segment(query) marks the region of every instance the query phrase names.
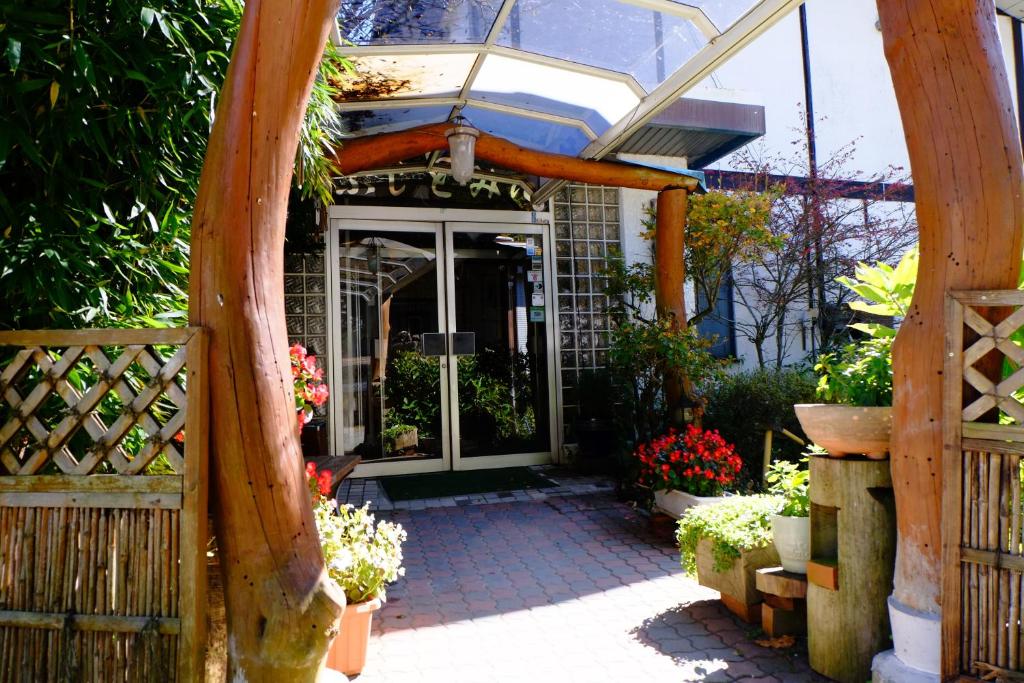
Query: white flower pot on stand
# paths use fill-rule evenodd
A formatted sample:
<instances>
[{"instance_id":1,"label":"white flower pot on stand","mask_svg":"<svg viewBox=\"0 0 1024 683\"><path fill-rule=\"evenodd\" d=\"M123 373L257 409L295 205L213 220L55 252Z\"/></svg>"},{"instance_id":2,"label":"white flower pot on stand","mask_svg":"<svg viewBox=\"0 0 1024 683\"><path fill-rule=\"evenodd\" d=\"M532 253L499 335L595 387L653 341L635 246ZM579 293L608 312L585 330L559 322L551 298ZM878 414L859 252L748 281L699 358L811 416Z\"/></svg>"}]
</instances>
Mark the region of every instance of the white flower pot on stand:
<instances>
[{"instance_id":1,"label":"white flower pot on stand","mask_svg":"<svg viewBox=\"0 0 1024 683\"><path fill-rule=\"evenodd\" d=\"M775 515L772 518L772 528L774 544L778 552L783 568L787 571L800 574L807 574L807 563L810 558L810 522L809 517L799 517Z\"/></svg>"},{"instance_id":2,"label":"white flower pot on stand","mask_svg":"<svg viewBox=\"0 0 1024 683\"><path fill-rule=\"evenodd\" d=\"M688 508L711 504L721 501L724 498L719 496L703 497L676 490L660 490L654 492L655 507L671 517L679 519Z\"/></svg>"}]
</instances>

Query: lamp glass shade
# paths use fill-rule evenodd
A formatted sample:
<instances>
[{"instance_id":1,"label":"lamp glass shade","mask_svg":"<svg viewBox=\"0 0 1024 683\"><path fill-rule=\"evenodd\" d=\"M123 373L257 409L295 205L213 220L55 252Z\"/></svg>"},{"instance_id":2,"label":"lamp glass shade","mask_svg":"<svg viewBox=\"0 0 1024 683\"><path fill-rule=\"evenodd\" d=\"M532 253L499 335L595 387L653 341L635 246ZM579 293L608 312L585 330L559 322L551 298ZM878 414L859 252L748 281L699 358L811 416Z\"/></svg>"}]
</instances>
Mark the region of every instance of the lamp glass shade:
<instances>
[{"instance_id":1,"label":"lamp glass shade","mask_svg":"<svg viewBox=\"0 0 1024 683\"><path fill-rule=\"evenodd\" d=\"M458 125L446 131L450 151L452 176L459 185L466 185L473 176L475 164L475 143L480 131L470 126Z\"/></svg>"}]
</instances>

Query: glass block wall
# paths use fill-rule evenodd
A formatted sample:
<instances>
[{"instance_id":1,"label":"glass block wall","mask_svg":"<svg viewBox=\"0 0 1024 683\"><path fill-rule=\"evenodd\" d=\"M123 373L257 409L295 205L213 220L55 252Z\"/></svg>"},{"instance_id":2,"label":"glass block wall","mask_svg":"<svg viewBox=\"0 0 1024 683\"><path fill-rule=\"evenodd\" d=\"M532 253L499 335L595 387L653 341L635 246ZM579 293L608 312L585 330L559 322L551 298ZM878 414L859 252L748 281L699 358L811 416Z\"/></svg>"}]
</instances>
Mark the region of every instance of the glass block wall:
<instances>
[{"instance_id":1,"label":"glass block wall","mask_svg":"<svg viewBox=\"0 0 1024 683\"><path fill-rule=\"evenodd\" d=\"M327 372L328 366L326 280L323 253L306 254L294 253L286 253L285 262L285 299L286 323L289 343L298 342L307 348L308 352L316 355L319 364Z\"/></svg>"},{"instance_id":2,"label":"glass block wall","mask_svg":"<svg viewBox=\"0 0 1024 683\"><path fill-rule=\"evenodd\" d=\"M562 380L563 424L567 443L574 441L573 427L578 405L577 388L580 371L606 367L610 340L611 324L608 313L608 298L604 293L605 278L601 274L605 258L614 253L621 253L619 190L615 188L571 184L562 189L553 199L558 307L558 323Z\"/></svg>"}]
</instances>

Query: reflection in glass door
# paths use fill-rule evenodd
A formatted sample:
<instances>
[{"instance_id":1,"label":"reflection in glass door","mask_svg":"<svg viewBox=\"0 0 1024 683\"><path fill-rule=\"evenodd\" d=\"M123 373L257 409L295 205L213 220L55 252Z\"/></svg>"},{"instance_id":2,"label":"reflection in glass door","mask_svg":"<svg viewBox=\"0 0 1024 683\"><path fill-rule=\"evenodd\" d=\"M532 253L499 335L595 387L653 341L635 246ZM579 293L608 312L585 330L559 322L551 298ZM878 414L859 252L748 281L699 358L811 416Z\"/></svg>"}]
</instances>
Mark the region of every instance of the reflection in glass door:
<instances>
[{"instance_id":1,"label":"reflection in glass door","mask_svg":"<svg viewBox=\"0 0 1024 683\"><path fill-rule=\"evenodd\" d=\"M440 230L372 229L362 229L366 223L345 223L353 228L337 232L338 310L334 359L341 365L335 375L342 385L333 387L333 399L340 404L336 411L336 451L361 456L363 464L408 462L400 471L425 471L447 469L445 444L447 440L446 338L443 332L444 312L439 263ZM386 466L376 473L394 471Z\"/></svg>"},{"instance_id":2,"label":"reflection in glass door","mask_svg":"<svg viewBox=\"0 0 1024 683\"><path fill-rule=\"evenodd\" d=\"M551 437L549 363L542 231L524 228L448 227L446 238L447 253L450 348L450 390L457 417L452 427L454 469L502 466L547 461L551 450Z\"/></svg>"}]
</instances>

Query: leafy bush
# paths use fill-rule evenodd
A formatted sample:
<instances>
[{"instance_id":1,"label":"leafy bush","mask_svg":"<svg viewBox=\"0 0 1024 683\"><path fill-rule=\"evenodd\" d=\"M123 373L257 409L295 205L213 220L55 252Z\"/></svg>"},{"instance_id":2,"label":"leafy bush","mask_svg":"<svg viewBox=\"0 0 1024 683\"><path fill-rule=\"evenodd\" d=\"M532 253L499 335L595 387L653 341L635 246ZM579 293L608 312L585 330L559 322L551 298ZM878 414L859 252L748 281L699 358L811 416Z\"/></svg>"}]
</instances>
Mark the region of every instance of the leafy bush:
<instances>
[{"instance_id":1,"label":"leafy bush","mask_svg":"<svg viewBox=\"0 0 1024 683\"><path fill-rule=\"evenodd\" d=\"M484 440L505 439L531 436L535 430L535 420L527 354L510 354L486 350L476 355L458 357L458 393L463 424L477 431ZM441 432L440 376L437 357L423 356L413 350L394 353L389 360L386 388L389 413L399 423L416 427L421 437L439 437ZM513 405L513 382L517 401Z\"/></svg>"},{"instance_id":2,"label":"leafy bush","mask_svg":"<svg viewBox=\"0 0 1024 683\"><path fill-rule=\"evenodd\" d=\"M773 459L797 460L800 456L800 445L781 435L778 430L785 429L795 434L802 433L793 408L794 404L815 401L815 378L809 371L797 369L758 369L752 371L727 375L708 385L703 392L708 400L703 426L717 429L726 440L734 444L743 464L739 477L741 488L755 488L760 487L763 461L765 431L776 430L773 446Z\"/></svg>"},{"instance_id":3,"label":"leafy bush","mask_svg":"<svg viewBox=\"0 0 1024 683\"><path fill-rule=\"evenodd\" d=\"M820 377L816 394L825 401L856 406L892 406L892 359L891 350L893 337L882 336L847 345L839 352L822 354L814 366Z\"/></svg>"},{"instance_id":4,"label":"leafy bush","mask_svg":"<svg viewBox=\"0 0 1024 683\"><path fill-rule=\"evenodd\" d=\"M784 516L799 517L809 517L809 469L791 461L779 460L770 466L766 476L767 481L770 485L768 493L783 497L784 503L779 513ZM807 463L806 457L802 462Z\"/></svg>"},{"instance_id":5,"label":"leafy bush","mask_svg":"<svg viewBox=\"0 0 1024 683\"><path fill-rule=\"evenodd\" d=\"M905 253L895 268L881 262L872 267L860 262L856 267L854 279L840 277L835 280L861 297L865 300L849 302L850 309L872 315L890 317L902 319L907 314L915 288L919 257L918 250L915 246ZM897 331L892 327L876 323L857 323L849 326L873 337L894 337Z\"/></svg>"},{"instance_id":6,"label":"leafy bush","mask_svg":"<svg viewBox=\"0 0 1024 683\"><path fill-rule=\"evenodd\" d=\"M767 546L772 544L771 517L779 512L783 505L783 499L776 495L733 496L715 504L693 507L686 511L678 523L677 538L681 553L681 565L687 573L692 574L696 571L696 553L699 540L704 539L711 540L715 571L727 571L743 551Z\"/></svg>"}]
</instances>

